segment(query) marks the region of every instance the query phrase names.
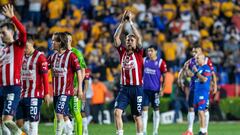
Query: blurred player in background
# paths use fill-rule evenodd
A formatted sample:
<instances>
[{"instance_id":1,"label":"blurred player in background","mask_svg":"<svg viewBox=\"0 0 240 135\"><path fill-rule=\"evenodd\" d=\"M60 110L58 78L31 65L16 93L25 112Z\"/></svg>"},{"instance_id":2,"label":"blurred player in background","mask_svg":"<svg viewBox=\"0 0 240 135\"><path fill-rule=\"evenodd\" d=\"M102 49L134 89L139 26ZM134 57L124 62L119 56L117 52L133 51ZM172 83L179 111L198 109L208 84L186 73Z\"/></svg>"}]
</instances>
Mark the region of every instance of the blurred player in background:
<instances>
[{"instance_id":1,"label":"blurred player in background","mask_svg":"<svg viewBox=\"0 0 240 135\"><path fill-rule=\"evenodd\" d=\"M184 66L179 73L178 82L178 84L182 89L184 86L182 78L185 76L183 75L191 77L190 87L190 91L188 95L188 108L189 106L188 115L188 130L182 134L185 135L192 135L193 133L193 127L195 116L193 102L194 104L194 90L195 84L194 79L195 81L195 76L192 76L193 67L197 65L196 60L196 56L199 54L203 54L202 49L199 47L195 47L192 49L192 53L193 57L184 64ZM205 57L204 62L210 67L212 75L213 89L213 93L216 93L217 91L217 85L216 74L215 76L213 65L211 61L208 57ZM205 110L206 120L206 128L208 128L209 118L209 113L208 109Z\"/></svg>"},{"instance_id":2,"label":"blurred player in background","mask_svg":"<svg viewBox=\"0 0 240 135\"><path fill-rule=\"evenodd\" d=\"M0 28L0 35L4 44L6 45L2 50L1 48L0 67L0 87L2 87L2 90L4 99L3 119L2 117L3 123L3 131L11 130L11 134L15 134L19 135L23 133L22 132L18 127L12 120L16 113L17 107L20 100L21 88L21 81L20 83L21 75L21 70L23 57L27 39L26 31L24 27L15 16L14 14L14 10L12 5L5 5L7 6L3 6L2 13L4 15L9 18L10 18L13 23L8 22L1 25ZM16 34L15 25L19 33L18 34L18 38L16 41L14 38L14 34ZM4 135L10 135L9 132L3 132Z\"/></svg>"},{"instance_id":3,"label":"blurred player in background","mask_svg":"<svg viewBox=\"0 0 240 135\"><path fill-rule=\"evenodd\" d=\"M50 96L48 90L48 67L47 60L43 53L39 51L34 49L34 40L32 35L28 35L27 42L25 50L25 54L23 59L21 75L22 90L21 93L21 99L18 106L16 117L17 121L17 125L21 128L23 127L24 131L29 135L38 135L38 125L40 118L40 110L42 103L42 101L43 97L48 106L50 101Z\"/></svg>"},{"instance_id":4,"label":"blurred player in background","mask_svg":"<svg viewBox=\"0 0 240 135\"><path fill-rule=\"evenodd\" d=\"M207 109L209 102L209 98L211 83L211 70L209 66L205 63L205 56L202 54L198 54L196 57L196 61L198 65L193 67L193 70L195 78L194 97L194 107L198 112L200 127L199 135L206 135L207 133L206 123L206 119L205 110Z\"/></svg>"},{"instance_id":5,"label":"blurred player in background","mask_svg":"<svg viewBox=\"0 0 240 135\"><path fill-rule=\"evenodd\" d=\"M122 17L122 20L116 31L114 35L114 45L118 51L120 55L121 71L121 78L120 83L122 86L120 91L116 99L115 106L115 112L114 110L115 118L115 122L117 130L117 135L123 135L123 129L122 114L125 108L130 104L131 110L131 112L134 118L136 126L136 134L139 135L143 135L142 122L141 114L142 112L142 105L143 95L142 82L143 60L142 38L139 32L136 27L133 23L133 15L130 11L125 11ZM122 33L122 31L126 22L129 22L132 30L134 34L129 34L125 37L124 42L125 40L125 47L121 42L121 41L120 37Z\"/></svg>"},{"instance_id":6,"label":"blurred player in background","mask_svg":"<svg viewBox=\"0 0 240 135\"><path fill-rule=\"evenodd\" d=\"M143 114L142 112L143 120L143 129L144 135L148 134L147 133L148 110L148 109L150 102L153 109L153 135L158 135L158 129L160 120L159 107L160 102L160 98L163 94L163 90L165 86L164 81L161 85L161 77L163 81L164 80L165 80L165 74L167 71L167 67L166 62L162 59L157 57L157 46L151 45L147 50L148 56L144 58L144 65L143 84L144 93L143 100Z\"/></svg>"}]
</instances>

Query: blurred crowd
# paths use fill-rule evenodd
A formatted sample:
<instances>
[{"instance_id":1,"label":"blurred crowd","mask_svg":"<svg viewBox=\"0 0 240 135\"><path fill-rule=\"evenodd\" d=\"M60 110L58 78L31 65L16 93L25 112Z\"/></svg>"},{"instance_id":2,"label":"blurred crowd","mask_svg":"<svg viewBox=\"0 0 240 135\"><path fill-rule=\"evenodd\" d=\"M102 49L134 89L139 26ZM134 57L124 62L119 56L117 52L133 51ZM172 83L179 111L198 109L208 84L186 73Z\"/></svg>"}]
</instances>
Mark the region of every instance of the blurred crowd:
<instances>
[{"instance_id":1,"label":"blurred crowd","mask_svg":"<svg viewBox=\"0 0 240 135\"><path fill-rule=\"evenodd\" d=\"M62 32L67 31L73 34L73 46L82 51L88 66L95 75L93 75L93 83L97 80L104 83L106 87L101 91L96 90L93 92L101 92L106 94L109 89L115 96L119 87L119 56L113 46L113 35L124 10L129 10L135 14L135 22L140 29L143 37L143 46L146 48L151 45L155 45L159 47L158 56L166 60L168 68L167 78L166 76L167 84L165 94L171 94L175 84L178 72L186 60L191 57L191 49L195 46L201 46L205 55L211 58L218 76L218 84L232 84L240 82L240 37L239 33L240 29L240 0L1 0L0 4L13 3L17 12L19 17L26 27L28 33L35 35L35 46L48 55L52 54L51 39L51 35L55 32ZM4 22L6 19L0 13L0 21ZM104 98L95 104L102 104L105 102ZM129 26L127 24L125 28L126 33L129 32Z\"/></svg>"}]
</instances>

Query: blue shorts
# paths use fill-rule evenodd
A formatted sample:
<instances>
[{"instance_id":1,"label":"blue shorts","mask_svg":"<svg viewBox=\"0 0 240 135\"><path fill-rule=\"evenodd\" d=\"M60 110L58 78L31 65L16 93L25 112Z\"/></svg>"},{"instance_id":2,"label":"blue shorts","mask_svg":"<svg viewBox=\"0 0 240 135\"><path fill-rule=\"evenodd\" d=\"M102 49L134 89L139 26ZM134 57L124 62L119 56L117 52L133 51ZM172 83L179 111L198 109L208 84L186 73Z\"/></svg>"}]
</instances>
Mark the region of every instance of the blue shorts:
<instances>
[{"instance_id":1,"label":"blue shorts","mask_svg":"<svg viewBox=\"0 0 240 135\"><path fill-rule=\"evenodd\" d=\"M68 116L69 114L69 101L71 96L64 95L60 95L58 96L54 96L54 108L56 113L59 114L63 114L64 116Z\"/></svg>"},{"instance_id":2,"label":"blue shorts","mask_svg":"<svg viewBox=\"0 0 240 135\"><path fill-rule=\"evenodd\" d=\"M1 86L0 89L0 118L2 116L4 105L3 92L3 90Z\"/></svg>"},{"instance_id":3,"label":"blue shorts","mask_svg":"<svg viewBox=\"0 0 240 135\"><path fill-rule=\"evenodd\" d=\"M19 105L17 109L16 119L18 120L20 119L24 119L26 121L34 122L39 121L40 117L40 110L42 103L42 99L40 98L32 98L28 97L30 98L24 98L20 100Z\"/></svg>"},{"instance_id":4,"label":"blue shorts","mask_svg":"<svg viewBox=\"0 0 240 135\"><path fill-rule=\"evenodd\" d=\"M195 94L194 99L194 109L197 111L205 111L207 109L209 102L209 98L208 94L200 93L202 94Z\"/></svg>"},{"instance_id":5,"label":"blue shorts","mask_svg":"<svg viewBox=\"0 0 240 135\"><path fill-rule=\"evenodd\" d=\"M160 100L159 91L145 90L144 88L143 94L144 92L143 99L143 106L149 106L150 102L154 110L158 109L160 104Z\"/></svg>"},{"instance_id":6,"label":"blue shorts","mask_svg":"<svg viewBox=\"0 0 240 135\"><path fill-rule=\"evenodd\" d=\"M131 110L131 114L137 116L141 116L142 110L143 93L143 91L142 86L122 86L120 91L116 99L115 104L115 108L122 109L120 110L125 110L126 106L127 108L128 104L130 104Z\"/></svg>"},{"instance_id":7,"label":"blue shorts","mask_svg":"<svg viewBox=\"0 0 240 135\"><path fill-rule=\"evenodd\" d=\"M21 86L4 86L2 87L3 93L3 98L4 102L3 115L8 115L15 116L17 109L18 103L19 105L21 90Z\"/></svg>"},{"instance_id":8,"label":"blue shorts","mask_svg":"<svg viewBox=\"0 0 240 135\"><path fill-rule=\"evenodd\" d=\"M193 108L194 106L194 90L192 90L190 89L188 100L188 104L189 108Z\"/></svg>"}]
</instances>

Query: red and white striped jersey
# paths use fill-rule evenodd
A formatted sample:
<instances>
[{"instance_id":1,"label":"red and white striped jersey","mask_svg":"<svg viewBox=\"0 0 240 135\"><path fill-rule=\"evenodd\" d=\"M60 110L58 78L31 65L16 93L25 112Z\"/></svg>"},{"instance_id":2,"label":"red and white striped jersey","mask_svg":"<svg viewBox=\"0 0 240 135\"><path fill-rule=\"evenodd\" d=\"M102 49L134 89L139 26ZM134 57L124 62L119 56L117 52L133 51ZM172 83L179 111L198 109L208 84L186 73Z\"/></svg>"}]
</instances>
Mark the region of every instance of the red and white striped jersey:
<instances>
[{"instance_id":1,"label":"red and white striped jersey","mask_svg":"<svg viewBox=\"0 0 240 135\"><path fill-rule=\"evenodd\" d=\"M20 85L21 85L20 79L21 73L21 69L24 52L24 49L26 45L27 36L26 33L24 26L22 25L16 17L12 17L14 18L11 18L12 22L14 23L17 28L19 32L18 37L18 39L11 44L10 45L6 45L2 50L1 48L0 57L0 86Z\"/></svg>"},{"instance_id":2,"label":"red and white striped jersey","mask_svg":"<svg viewBox=\"0 0 240 135\"><path fill-rule=\"evenodd\" d=\"M74 73L80 70L80 65L78 60L74 53L73 54L70 50L66 50L63 54L60 54L57 52L52 55L48 58L48 63L49 65L52 69L52 74L54 95L57 96L62 94L67 95L74 95Z\"/></svg>"},{"instance_id":3,"label":"red and white striped jersey","mask_svg":"<svg viewBox=\"0 0 240 135\"><path fill-rule=\"evenodd\" d=\"M214 68L211 60L209 57L205 57L205 64L207 64L210 68L212 72L214 72Z\"/></svg>"},{"instance_id":4,"label":"red and white striped jersey","mask_svg":"<svg viewBox=\"0 0 240 135\"><path fill-rule=\"evenodd\" d=\"M46 58L43 53L39 52L40 51L35 50L31 56L24 55L23 61L21 74L22 88L21 97L28 98L26 97L43 98L44 96L44 95L48 94L48 85L46 86L44 86L45 83L43 82L48 82L48 81L48 77L43 77L45 76L43 75L48 76L48 66ZM43 80L46 79L47 79L47 80Z\"/></svg>"},{"instance_id":5,"label":"red and white striped jersey","mask_svg":"<svg viewBox=\"0 0 240 135\"><path fill-rule=\"evenodd\" d=\"M136 49L133 54L128 55L126 52L126 48L122 46L121 46L117 48L117 49L120 55L121 71L121 75L120 84L125 86L129 86L142 85L143 60L143 50L141 49Z\"/></svg>"}]
</instances>

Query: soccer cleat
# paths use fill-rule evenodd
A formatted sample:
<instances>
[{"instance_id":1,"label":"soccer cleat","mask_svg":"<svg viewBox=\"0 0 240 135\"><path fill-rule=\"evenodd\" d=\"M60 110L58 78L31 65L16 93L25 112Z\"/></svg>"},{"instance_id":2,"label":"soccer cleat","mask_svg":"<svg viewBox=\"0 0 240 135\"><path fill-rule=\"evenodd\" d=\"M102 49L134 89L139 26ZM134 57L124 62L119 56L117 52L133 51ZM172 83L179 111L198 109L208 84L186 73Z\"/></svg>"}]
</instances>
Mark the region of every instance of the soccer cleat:
<instances>
[{"instance_id":1,"label":"soccer cleat","mask_svg":"<svg viewBox=\"0 0 240 135\"><path fill-rule=\"evenodd\" d=\"M202 133L201 130L198 135L206 135L206 133Z\"/></svg>"},{"instance_id":2,"label":"soccer cleat","mask_svg":"<svg viewBox=\"0 0 240 135\"><path fill-rule=\"evenodd\" d=\"M153 135L158 135L158 133L153 133Z\"/></svg>"},{"instance_id":3,"label":"soccer cleat","mask_svg":"<svg viewBox=\"0 0 240 135\"><path fill-rule=\"evenodd\" d=\"M22 132L21 135L28 135L24 132Z\"/></svg>"},{"instance_id":4,"label":"soccer cleat","mask_svg":"<svg viewBox=\"0 0 240 135\"><path fill-rule=\"evenodd\" d=\"M187 131L182 134L183 135L193 135L193 133L187 130Z\"/></svg>"}]
</instances>

